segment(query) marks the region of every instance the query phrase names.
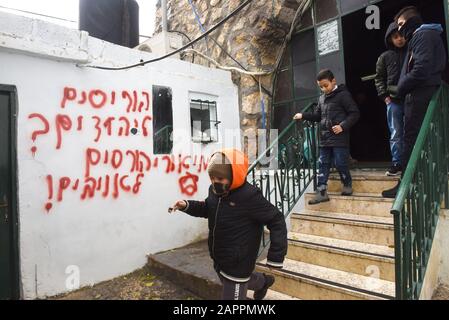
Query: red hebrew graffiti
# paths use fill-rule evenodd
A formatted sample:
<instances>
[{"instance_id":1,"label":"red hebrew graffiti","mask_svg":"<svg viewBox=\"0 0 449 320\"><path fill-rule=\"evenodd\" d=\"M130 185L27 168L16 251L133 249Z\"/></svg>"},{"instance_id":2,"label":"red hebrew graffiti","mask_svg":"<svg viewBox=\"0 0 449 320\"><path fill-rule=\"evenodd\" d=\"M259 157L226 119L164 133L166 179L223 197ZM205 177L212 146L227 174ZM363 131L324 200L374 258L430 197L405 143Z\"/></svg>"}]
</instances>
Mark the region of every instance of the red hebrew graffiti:
<instances>
[{"instance_id":1,"label":"red hebrew graffiti","mask_svg":"<svg viewBox=\"0 0 449 320\"><path fill-rule=\"evenodd\" d=\"M99 89L83 90L78 90L72 87L65 87L63 91L63 96L61 100L60 106L63 110L68 104L73 103L79 106L87 105L92 108L97 109L102 109L109 106L113 106L116 104L117 96L116 91L107 92L107 91ZM121 96L122 100L125 104L127 113L132 112L137 112L139 113L150 110L150 93L146 91L132 90L121 90Z\"/></svg>"},{"instance_id":2,"label":"red hebrew graffiti","mask_svg":"<svg viewBox=\"0 0 449 320\"><path fill-rule=\"evenodd\" d=\"M64 89L63 98L61 102L61 108L65 108L67 102L69 101L73 101L75 100L77 96L77 92L75 88L65 87ZM84 102L81 103L84 103L86 99L85 92L84 95Z\"/></svg>"},{"instance_id":3,"label":"red hebrew graffiti","mask_svg":"<svg viewBox=\"0 0 449 320\"><path fill-rule=\"evenodd\" d=\"M44 126L43 129L33 131L32 136L32 141L35 142L37 137L38 136L47 134L49 131L49 123L47 119L42 115L37 113L33 113L28 116L29 119L33 119L36 118L40 120ZM38 147L34 146L31 149L31 151L33 155L34 156L37 150L37 148Z\"/></svg>"},{"instance_id":4,"label":"red hebrew graffiti","mask_svg":"<svg viewBox=\"0 0 449 320\"><path fill-rule=\"evenodd\" d=\"M100 90L94 90L89 92L89 102L92 107L98 109L104 107L107 101L107 97L106 93Z\"/></svg>"},{"instance_id":5,"label":"red hebrew graffiti","mask_svg":"<svg viewBox=\"0 0 449 320\"><path fill-rule=\"evenodd\" d=\"M47 199L43 207L48 214L59 203L63 202L74 193L81 202L96 199L118 199L124 195L133 196L140 195L144 184L151 182L151 172L156 170L165 174L173 175L181 193L189 197L194 196L198 190L199 174L207 169L207 158L201 155L187 155L177 154L154 156L148 150L129 148L104 148L103 139L120 139L118 146L127 146L127 140L141 138L152 139L152 117L150 113L151 94L143 90L108 90L97 88L83 90L73 87L67 86L63 88L59 107L68 114L51 113L47 114L31 113L28 118L33 129L31 136L32 143L31 151L34 157L38 149L35 144L39 136L46 135L53 140L51 142L55 152L75 147L63 142L70 137L71 141L76 137L82 139L84 147L80 151L80 155L85 158L80 162L82 166L82 177L66 175L58 177L53 174L46 175L44 181L46 185ZM151 148L151 142L144 146Z\"/></svg>"},{"instance_id":6,"label":"red hebrew graffiti","mask_svg":"<svg viewBox=\"0 0 449 320\"><path fill-rule=\"evenodd\" d=\"M198 176L192 174L188 172L187 172L185 176L181 177L179 180L179 184L181 192L182 193L188 196L193 196L197 191L197 184L199 179Z\"/></svg>"},{"instance_id":7,"label":"red hebrew graffiti","mask_svg":"<svg viewBox=\"0 0 449 320\"><path fill-rule=\"evenodd\" d=\"M56 116L56 121L55 119L57 138L56 149L60 149L61 148L62 140L62 131L68 131L70 130L72 126L72 122L70 118L68 116L60 114Z\"/></svg>"}]
</instances>

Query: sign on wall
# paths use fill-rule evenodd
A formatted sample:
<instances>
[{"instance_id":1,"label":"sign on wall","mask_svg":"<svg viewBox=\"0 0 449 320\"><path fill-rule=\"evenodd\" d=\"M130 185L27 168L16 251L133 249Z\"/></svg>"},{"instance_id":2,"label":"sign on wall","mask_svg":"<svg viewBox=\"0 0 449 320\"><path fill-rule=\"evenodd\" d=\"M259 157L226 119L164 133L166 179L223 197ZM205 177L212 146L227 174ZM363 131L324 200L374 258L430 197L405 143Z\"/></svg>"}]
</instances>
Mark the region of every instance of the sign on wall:
<instances>
[{"instance_id":1,"label":"sign on wall","mask_svg":"<svg viewBox=\"0 0 449 320\"><path fill-rule=\"evenodd\" d=\"M339 50L339 39L338 24L337 19L328 23L322 25L317 28L317 33L318 51L320 56L334 52Z\"/></svg>"}]
</instances>

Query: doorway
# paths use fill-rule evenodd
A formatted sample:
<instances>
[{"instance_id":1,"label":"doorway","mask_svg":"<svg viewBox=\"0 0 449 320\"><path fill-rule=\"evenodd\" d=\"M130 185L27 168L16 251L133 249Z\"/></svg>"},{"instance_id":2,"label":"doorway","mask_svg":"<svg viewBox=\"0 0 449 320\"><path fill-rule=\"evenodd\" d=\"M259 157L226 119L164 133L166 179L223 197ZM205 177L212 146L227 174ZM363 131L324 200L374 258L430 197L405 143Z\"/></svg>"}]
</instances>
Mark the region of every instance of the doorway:
<instances>
[{"instance_id":1,"label":"doorway","mask_svg":"<svg viewBox=\"0 0 449 320\"><path fill-rule=\"evenodd\" d=\"M395 15L402 7L413 5L418 7L426 23L440 23L446 31L445 8L443 0L400 0L396 1L383 1L375 4L380 7L381 19L381 30L368 30L365 26L367 15L364 9L357 11L342 17L342 27L346 80L346 84L360 108L361 118L351 131L351 153L352 157L362 163L370 162L371 167L375 162L386 166L391 164L391 156L389 144L389 132L386 120L386 106L377 96L374 80L368 80L363 78L375 75L377 58L386 50L384 38L387 27L392 22ZM446 32L442 36L447 47L447 41ZM446 71L445 80L449 79L449 72Z\"/></svg>"},{"instance_id":2,"label":"doorway","mask_svg":"<svg viewBox=\"0 0 449 320\"><path fill-rule=\"evenodd\" d=\"M18 299L20 297L19 288L18 222L16 200L16 156L15 152L16 144L16 92L15 87L0 85L0 300Z\"/></svg>"}]
</instances>

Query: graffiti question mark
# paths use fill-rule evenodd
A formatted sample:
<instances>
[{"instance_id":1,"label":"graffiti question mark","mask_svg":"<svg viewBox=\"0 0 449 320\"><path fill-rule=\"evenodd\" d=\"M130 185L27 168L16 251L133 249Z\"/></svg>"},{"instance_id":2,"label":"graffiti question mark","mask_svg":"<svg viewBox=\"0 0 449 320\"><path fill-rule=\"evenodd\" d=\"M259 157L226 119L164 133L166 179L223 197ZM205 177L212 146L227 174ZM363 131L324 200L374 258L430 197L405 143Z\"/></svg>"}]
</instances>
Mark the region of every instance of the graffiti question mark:
<instances>
[{"instance_id":1,"label":"graffiti question mark","mask_svg":"<svg viewBox=\"0 0 449 320\"><path fill-rule=\"evenodd\" d=\"M40 114L36 113L35 113L28 115L28 119L39 118L37 119L41 120L44 126L44 128L40 130L37 130L33 131L32 136L32 141L35 142L37 137L37 136L47 134L49 131L49 123L45 117ZM38 147L34 146L31 149L33 156L34 157Z\"/></svg>"}]
</instances>

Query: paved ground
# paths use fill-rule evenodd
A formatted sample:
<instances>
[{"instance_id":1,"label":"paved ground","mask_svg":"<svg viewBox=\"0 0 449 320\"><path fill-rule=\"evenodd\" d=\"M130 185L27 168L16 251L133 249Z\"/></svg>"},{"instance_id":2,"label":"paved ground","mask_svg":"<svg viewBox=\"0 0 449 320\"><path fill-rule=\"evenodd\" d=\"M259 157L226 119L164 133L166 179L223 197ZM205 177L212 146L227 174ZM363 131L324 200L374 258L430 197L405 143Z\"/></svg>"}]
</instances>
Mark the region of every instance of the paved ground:
<instances>
[{"instance_id":1,"label":"paved ground","mask_svg":"<svg viewBox=\"0 0 449 320\"><path fill-rule=\"evenodd\" d=\"M192 293L174 284L163 276L156 276L147 266L130 274L100 283L92 287L86 287L70 293L49 298L49 300L198 300L199 298Z\"/></svg>"},{"instance_id":2,"label":"paved ground","mask_svg":"<svg viewBox=\"0 0 449 320\"><path fill-rule=\"evenodd\" d=\"M449 300L449 287L444 286L440 286L437 290L432 298L432 300Z\"/></svg>"}]
</instances>

